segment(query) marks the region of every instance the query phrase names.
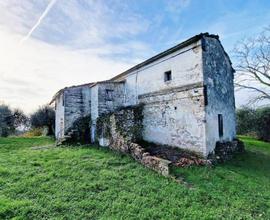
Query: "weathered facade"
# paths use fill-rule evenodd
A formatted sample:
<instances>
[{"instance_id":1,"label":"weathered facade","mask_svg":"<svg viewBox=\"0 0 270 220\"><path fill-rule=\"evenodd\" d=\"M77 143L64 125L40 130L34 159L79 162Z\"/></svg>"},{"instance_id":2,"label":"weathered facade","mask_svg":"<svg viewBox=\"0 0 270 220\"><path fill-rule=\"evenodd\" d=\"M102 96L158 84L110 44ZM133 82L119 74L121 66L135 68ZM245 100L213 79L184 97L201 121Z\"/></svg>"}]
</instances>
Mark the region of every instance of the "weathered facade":
<instances>
[{"instance_id":1,"label":"weathered facade","mask_svg":"<svg viewBox=\"0 0 270 220\"><path fill-rule=\"evenodd\" d=\"M67 129L75 119L87 113L91 113L91 135L92 141L96 141L96 120L105 113L116 111L120 107L143 104L143 139L148 142L180 148L195 152L205 157L214 151L217 142L230 142L236 137L235 124L235 111L233 77L234 72L229 58L216 35L210 35L206 33L195 36L180 44L149 59L118 75L107 81L67 88L59 91L54 98L56 105L56 138L63 138Z\"/></svg>"},{"instance_id":2,"label":"weathered facade","mask_svg":"<svg viewBox=\"0 0 270 220\"><path fill-rule=\"evenodd\" d=\"M55 104L56 121L55 126L55 135L56 139L60 139L64 137L68 129L72 126L73 122L80 118L90 114L91 110L91 90L88 88L93 84L88 84L77 86L68 87L61 90L55 95L53 99Z\"/></svg>"}]
</instances>

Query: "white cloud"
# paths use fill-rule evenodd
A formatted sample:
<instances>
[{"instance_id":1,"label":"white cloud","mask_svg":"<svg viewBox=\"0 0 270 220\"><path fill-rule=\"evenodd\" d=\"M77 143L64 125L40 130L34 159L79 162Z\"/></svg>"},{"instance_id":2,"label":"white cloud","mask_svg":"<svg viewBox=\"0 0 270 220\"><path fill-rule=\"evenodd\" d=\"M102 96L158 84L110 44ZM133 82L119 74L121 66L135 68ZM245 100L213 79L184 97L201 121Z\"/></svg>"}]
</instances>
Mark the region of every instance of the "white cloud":
<instances>
[{"instance_id":1,"label":"white cloud","mask_svg":"<svg viewBox=\"0 0 270 220\"><path fill-rule=\"evenodd\" d=\"M47 103L55 92L59 89L65 86L107 79L113 75L119 73L128 67L126 64L99 58L99 57L92 54L75 51L58 46L53 46L30 38L23 45L19 44L22 35L17 35L0 30L0 57L1 61L0 76L0 100L4 100L14 106L22 107L29 112L41 104Z\"/></svg>"},{"instance_id":2,"label":"white cloud","mask_svg":"<svg viewBox=\"0 0 270 220\"><path fill-rule=\"evenodd\" d=\"M82 1L83 7L75 0L66 1L58 0L47 16L42 21L39 27L35 29L30 38L22 44L18 42L29 32L50 1L24 1L8 0L0 2L0 101L8 103L14 107L21 107L28 113L34 110L38 106L49 102L53 94L58 90L67 86L107 79L123 71L142 58L149 54L147 45L139 41L131 39L130 36L134 36L146 30L148 23L137 15L130 12L130 16L127 20L125 17L127 12L117 15L115 11L111 9L111 6L98 1ZM123 55L130 52L131 60L123 59L113 59L111 55ZM125 38L123 41L115 43L108 41L109 37L118 38ZM117 26L112 25L114 21L118 22Z\"/></svg>"}]
</instances>

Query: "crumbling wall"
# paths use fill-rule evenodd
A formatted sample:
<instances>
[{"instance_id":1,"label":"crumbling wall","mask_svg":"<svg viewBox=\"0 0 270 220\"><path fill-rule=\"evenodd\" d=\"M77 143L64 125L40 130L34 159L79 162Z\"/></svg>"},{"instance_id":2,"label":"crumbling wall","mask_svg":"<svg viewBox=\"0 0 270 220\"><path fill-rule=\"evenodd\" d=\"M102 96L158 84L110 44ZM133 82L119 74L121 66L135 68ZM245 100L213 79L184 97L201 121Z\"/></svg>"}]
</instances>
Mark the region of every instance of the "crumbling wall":
<instances>
[{"instance_id":1,"label":"crumbling wall","mask_svg":"<svg viewBox=\"0 0 270 220\"><path fill-rule=\"evenodd\" d=\"M112 113L103 114L97 119L96 128L96 133L97 141L103 138L108 139L111 146L117 143L117 139L121 139L124 138L126 142L136 142L142 140L142 133L143 127L142 123L143 117L142 113L143 105L137 105L139 106L125 107L120 109Z\"/></svg>"},{"instance_id":2,"label":"crumbling wall","mask_svg":"<svg viewBox=\"0 0 270 220\"><path fill-rule=\"evenodd\" d=\"M157 144L168 145L194 151L201 155L206 156L205 135L205 114L203 92L202 50L200 39L184 48L170 54L143 67L136 69L120 80L125 79L125 91L126 95L124 105L132 105L141 103L145 104L143 125L144 125L143 139ZM171 80L167 81L164 80L164 75L166 71L171 71Z\"/></svg>"},{"instance_id":3,"label":"crumbling wall","mask_svg":"<svg viewBox=\"0 0 270 220\"><path fill-rule=\"evenodd\" d=\"M105 82L103 83L99 83L98 88L98 114L100 115L110 113L123 106L124 98L124 83L120 82Z\"/></svg>"},{"instance_id":4,"label":"crumbling wall","mask_svg":"<svg viewBox=\"0 0 270 220\"><path fill-rule=\"evenodd\" d=\"M65 131L67 131L73 124L76 120L89 114L90 114L91 102L91 91L89 87L76 87L72 88L73 87L66 89L64 92L64 96L65 116Z\"/></svg>"},{"instance_id":5,"label":"crumbling wall","mask_svg":"<svg viewBox=\"0 0 270 220\"><path fill-rule=\"evenodd\" d=\"M91 88L92 92L91 93L92 104L91 109L91 136L92 142L95 142L96 138L96 122L99 116L103 115L108 114L115 111L119 107L123 106L124 96L124 84L121 82L100 82L95 85Z\"/></svg>"},{"instance_id":6,"label":"crumbling wall","mask_svg":"<svg viewBox=\"0 0 270 220\"><path fill-rule=\"evenodd\" d=\"M134 159L138 161L144 165L164 175L169 175L169 170L171 162L167 160L150 155L145 149L135 142L140 141L142 137L142 123L143 117L142 112L143 106L134 106L132 107L123 108L111 114L105 114L99 117L97 121L97 134L96 136L101 146L102 145L109 146L110 149L127 154L131 155Z\"/></svg>"}]
</instances>

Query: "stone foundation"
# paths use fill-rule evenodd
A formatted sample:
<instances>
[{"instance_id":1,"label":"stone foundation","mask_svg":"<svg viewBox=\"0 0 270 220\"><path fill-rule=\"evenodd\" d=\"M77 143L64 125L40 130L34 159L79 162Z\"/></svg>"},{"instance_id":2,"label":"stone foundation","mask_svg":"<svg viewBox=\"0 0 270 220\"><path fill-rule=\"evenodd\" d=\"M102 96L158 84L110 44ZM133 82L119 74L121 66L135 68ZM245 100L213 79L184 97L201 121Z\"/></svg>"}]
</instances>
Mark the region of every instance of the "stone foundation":
<instances>
[{"instance_id":1,"label":"stone foundation","mask_svg":"<svg viewBox=\"0 0 270 220\"><path fill-rule=\"evenodd\" d=\"M151 156L149 152L148 152L142 147L138 144L134 143L130 143L126 142L122 137L120 140L118 140L108 147L110 148L117 151L127 154L131 155L134 159L142 164L147 167L165 176L169 176L170 172L170 166L172 163L171 161L160 158L155 156Z\"/></svg>"},{"instance_id":2,"label":"stone foundation","mask_svg":"<svg viewBox=\"0 0 270 220\"><path fill-rule=\"evenodd\" d=\"M219 162L224 162L231 159L235 154L244 152L244 143L241 141L237 139L236 140L224 142L217 142L216 145L214 153L214 155L210 155L209 158L210 158L214 161Z\"/></svg>"}]
</instances>

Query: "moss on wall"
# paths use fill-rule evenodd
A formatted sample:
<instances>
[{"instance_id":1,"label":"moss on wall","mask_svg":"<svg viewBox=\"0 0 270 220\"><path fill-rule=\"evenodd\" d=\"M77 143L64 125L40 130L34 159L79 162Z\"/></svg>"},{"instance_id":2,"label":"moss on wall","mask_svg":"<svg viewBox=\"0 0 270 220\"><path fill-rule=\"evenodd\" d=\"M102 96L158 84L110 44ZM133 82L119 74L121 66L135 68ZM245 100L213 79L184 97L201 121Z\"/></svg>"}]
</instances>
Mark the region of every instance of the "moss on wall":
<instances>
[{"instance_id":1,"label":"moss on wall","mask_svg":"<svg viewBox=\"0 0 270 220\"><path fill-rule=\"evenodd\" d=\"M90 128L91 120L91 116L89 113L89 115L76 119L72 125L67 131L68 138L66 141L66 142L71 143L81 143L85 144L86 143L90 143Z\"/></svg>"},{"instance_id":2,"label":"moss on wall","mask_svg":"<svg viewBox=\"0 0 270 220\"><path fill-rule=\"evenodd\" d=\"M110 118L111 114L103 114L103 115L97 118L96 125L96 137L99 138L103 137L110 138L111 138L111 133Z\"/></svg>"},{"instance_id":3,"label":"moss on wall","mask_svg":"<svg viewBox=\"0 0 270 220\"><path fill-rule=\"evenodd\" d=\"M122 136L128 141L132 141L132 142L141 140L142 139L143 119L143 105L138 105L134 106L131 106L120 108L116 111L114 113L104 114L100 116L97 120L96 129L96 137L99 138L108 138L108 139L112 138L112 129L115 129L117 133L118 133ZM111 122L113 117L115 121L115 124Z\"/></svg>"}]
</instances>

